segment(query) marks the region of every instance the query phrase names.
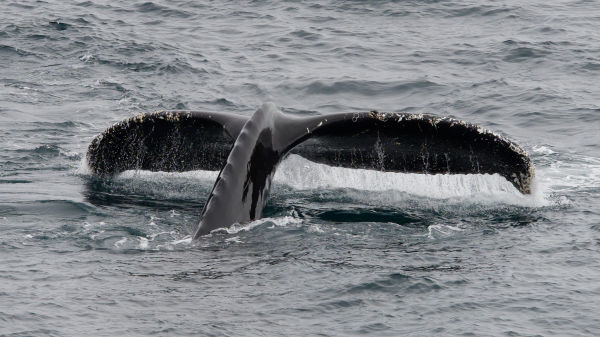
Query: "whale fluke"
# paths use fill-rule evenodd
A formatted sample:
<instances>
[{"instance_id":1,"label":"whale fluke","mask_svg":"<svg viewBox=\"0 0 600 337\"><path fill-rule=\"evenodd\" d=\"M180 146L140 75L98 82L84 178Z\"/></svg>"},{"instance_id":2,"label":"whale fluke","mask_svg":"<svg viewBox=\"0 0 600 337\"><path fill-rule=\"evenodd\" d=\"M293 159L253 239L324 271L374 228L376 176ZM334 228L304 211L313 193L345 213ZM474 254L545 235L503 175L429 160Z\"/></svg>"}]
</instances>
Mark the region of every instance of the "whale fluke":
<instances>
[{"instance_id":1,"label":"whale fluke","mask_svg":"<svg viewBox=\"0 0 600 337\"><path fill-rule=\"evenodd\" d=\"M534 173L534 167L526 151L518 145L499 135L473 124L450 118L439 118L431 115L400 113L384 113L373 111L360 113L346 113L315 117L304 122L310 131L303 142L290 151L312 161L338 167L373 169L384 171L431 174L499 174L509 181L523 194L529 194Z\"/></svg>"},{"instance_id":2,"label":"whale fluke","mask_svg":"<svg viewBox=\"0 0 600 337\"><path fill-rule=\"evenodd\" d=\"M422 114L368 112L335 114L304 117L281 113L273 104L266 103L250 117L221 113L211 113L191 111L167 111L139 115L116 124L94 139L88 149L87 159L92 172L104 177L131 169L143 169L157 171L213 170L222 169L202 212L202 218L194 236L196 238L216 229L259 218L267 200L272 178L279 163L289 153L294 153L316 162L336 166L398 172L434 174L500 174L515 186L521 193L530 194L534 170L531 160L522 148L503 137L472 124L449 118L440 118Z\"/></svg>"},{"instance_id":3,"label":"whale fluke","mask_svg":"<svg viewBox=\"0 0 600 337\"><path fill-rule=\"evenodd\" d=\"M115 124L94 139L89 145L87 155L88 165L93 173L100 176L109 176L128 170L173 171L177 172L202 169L207 170L217 170L221 169L240 130L248 118L240 115L223 113L219 114L195 111L160 111L154 113L140 114Z\"/></svg>"}]
</instances>

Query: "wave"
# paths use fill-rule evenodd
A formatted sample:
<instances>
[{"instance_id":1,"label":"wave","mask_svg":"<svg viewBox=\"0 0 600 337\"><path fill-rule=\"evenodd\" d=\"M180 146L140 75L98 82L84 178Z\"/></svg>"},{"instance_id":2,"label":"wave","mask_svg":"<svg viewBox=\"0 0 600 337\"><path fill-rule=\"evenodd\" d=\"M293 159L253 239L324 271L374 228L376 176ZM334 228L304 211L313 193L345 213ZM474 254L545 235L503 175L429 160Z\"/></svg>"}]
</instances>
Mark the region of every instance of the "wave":
<instances>
[{"instance_id":1,"label":"wave","mask_svg":"<svg viewBox=\"0 0 600 337\"><path fill-rule=\"evenodd\" d=\"M320 81L315 81L303 86L280 85L280 88L291 91L299 91L311 95L328 95L351 94L355 94L367 96L393 95L424 91L429 91L442 88L442 85L426 80L388 82L375 81L356 80L347 80L328 83Z\"/></svg>"},{"instance_id":2,"label":"wave","mask_svg":"<svg viewBox=\"0 0 600 337\"><path fill-rule=\"evenodd\" d=\"M290 33L291 36L305 40L310 41L314 41L318 40L322 38L321 34L311 32L301 29L302 30L297 30Z\"/></svg>"},{"instance_id":3,"label":"wave","mask_svg":"<svg viewBox=\"0 0 600 337\"><path fill-rule=\"evenodd\" d=\"M4 54L5 57L10 57L14 55L22 57L29 56L34 56L38 57L40 56L36 54L19 48L7 45L2 44L1 46L0 44L0 55Z\"/></svg>"},{"instance_id":4,"label":"wave","mask_svg":"<svg viewBox=\"0 0 600 337\"><path fill-rule=\"evenodd\" d=\"M73 160L78 160L81 158L79 153L71 151L66 150L55 144L44 144L34 148L28 149L19 148L12 151L15 153L24 154L24 156L19 159L25 161L36 161L40 159L47 159L52 158L61 157Z\"/></svg>"},{"instance_id":5,"label":"wave","mask_svg":"<svg viewBox=\"0 0 600 337\"><path fill-rule=\"evenodd\" d=\"M504 61L509 62L521 62L529 59L542 58L547 56L551 53L549 51L537 48L527 47L517 47L509 50L507 55L503 59Z\"/></svg>"},{"instance_id":6,"label":"wave","mask_svg":"<svg viewBox=\"0 0 600 337\"><path fill-rule=\"evenodd\" d=\"M193 15L190 12L169 7L165 5L160 5L153 2L143 2L145 3L135 5L137 11L142 13L149 14L156 14L161 16L179 18L187 18Z\"/></svg>"},{"instance_id":7,"label":"wave","mask_svg":"<svg viewBox=\"0 0 600 337\"><path fill-rule=\"evenodd\" d=\"M57 30L62 31L69 29L72 25L57 20L55 21L50 21L49 23L51 27Z\"/></svg>"},{"instance_id":8,"label":"wave","mask_svg":"<svg viewBox=\"0 0 600 337\"><path fill-rule=\"evenodd\" d=\"M11 209L10 214L15 216L24 215L29 216L34 215L47 217L51 217L57 219L68 219L72 217L83 216L89 215L94 213L94 207L86 202L71 200L64 200L49 199L45 200L23 201L16 203L11 203Z\"/></svg>"},{"instance_id":9,"label":"wave","mask_svg":"<svg viewBox=\"0 0 600 337\"><path fill-rule=\"evenodd\" d=\"M516 12L521 9L517 8L502 7L486 5L479 5L481 6L476 6L457 8L448 8L441 10L445 15L447 17L461 17L468 16L479 17L483 17L496 16L502 14L506 14Z\"/></svg>"},{"instance_id":10,"label":"wave","mask_svg":"<svg viewBox=\"0 0 600 337\"><path fill-rule=\"evenodd\" d=\"M204 74L208 72L203 68L198 68L192 65L188 62L180 58L176 58L171 60L152 60L152 62L142 61L132 61L120 56L123 55L127 55L130 51L122 51L115 58L97 57L90 54L83 55L81 58L82 61L88 63L96 63L135 72L155 72L160 74L164 73L171 74L180 74L184 73L195 74Z\"/></svg>"},{"instance_id":11,"label":"wave","mask_svg":"<svg viewBox=\"0 0 600 337\"><path fill-rule=\"evenodd\" d=\"M433 279L427 276L415 277L409 275L398 273L393 273L386 275L381 275L370 281L363 282L358 284L348 285L342 294L350 294L350 295L366 293L388 293L393 294L402 293L409 294L414 293L418 294L441 290L443 286Z\"/></svg>"},{"instance_id":12,"label":"wave","mask_svg":"<svg viewBox=\"0 0 600 337\"><path fill-rule=\"evenodd\" d=\"M488 19L496 17L505 18L503 17L512 16L522 10L520 7L508 7L502 4L496 5L466 5L456 2L449 2L438 0L430 0L426 1L407 1L405 5L400 8L394 6L391 8L386 8L382 10L382 15L393 17L406 17L410 16L423 17L448 18L460 18L465 17L480 18L484 18Z\"/></svg>"}]
</instances>

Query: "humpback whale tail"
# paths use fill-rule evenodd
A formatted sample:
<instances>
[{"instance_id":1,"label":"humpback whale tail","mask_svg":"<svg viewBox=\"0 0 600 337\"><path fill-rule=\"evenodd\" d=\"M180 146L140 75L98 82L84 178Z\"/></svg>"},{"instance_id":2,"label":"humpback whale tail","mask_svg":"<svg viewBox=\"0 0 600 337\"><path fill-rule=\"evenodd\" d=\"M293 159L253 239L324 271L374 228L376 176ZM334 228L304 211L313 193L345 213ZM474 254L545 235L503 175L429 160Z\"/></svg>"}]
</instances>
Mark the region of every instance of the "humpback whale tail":
<instances>
[{"instance_id":1,"label":"humpback whale tail","mask_svg":"<svg viewBox=\"0 0 600 337\"><path fill-rule=\"evenodd\" d=\"M526 152L516 144L498 135L471 124L449 118L439 118L421 114L367 112L334 114L321 116L300 117L282 113L272 103L262 105L250 118L231 114L184 111L165 111L137 116L116 124L94 139L89 146L87 157L92 172L101 176L108 176L129 169L144 169L156 171L183 171L196 169L221 170L202 212L201 220L194 236L196 238L218 228L227 227L234 223L260 218L269 193L272 178L279 163L288 153L295 153L312 161L341 167L374 169L386 171L435 174L498 173L510 182L522 193L529 194L535 170Z\"/></svg>"}]
</instances>

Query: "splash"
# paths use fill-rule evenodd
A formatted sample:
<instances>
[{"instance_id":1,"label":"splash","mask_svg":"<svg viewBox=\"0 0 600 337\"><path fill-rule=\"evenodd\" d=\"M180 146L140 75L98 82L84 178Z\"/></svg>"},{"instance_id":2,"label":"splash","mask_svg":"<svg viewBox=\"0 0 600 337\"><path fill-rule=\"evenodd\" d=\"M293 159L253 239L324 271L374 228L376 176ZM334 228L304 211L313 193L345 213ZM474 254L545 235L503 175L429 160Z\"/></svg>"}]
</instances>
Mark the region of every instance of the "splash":
<instances>
[{"instance_id":1,"label":"splash","mask_svg":"<svg viewBox=\"0 0 600 337\"><path fill-rule=\"evenodd\" d=\"M379 199L381 204L389 203L390 205L416 197L425 198L433 202L444 202L491 205L497 204L512 205L524 207L541 207L571 204L571 201L561 194L583 187L594 190L600 189L600 158L580 156L559 159L556 152L544 146L536 146L533 151L537 156L536 176L532 184L532 195L523 195L516 190L513 185L497 174L471 175L462 174L448 175L442 174L430 175L407 173L384 172L372 170L341 168L312 162L297 155L292 154L281 163L274 177L274 189L276 194L283 186L298 191L330 191L342 189L353 199ZM206 192L211 187L218 175L218 171L155 172L139 170L130 170L119 174L113 179L113 183L125 190L167 197L201 197L200 192ZM85 177L92 176L86 161L83 157L73 173Z\"/></svg>"},{"instance_id":2,"label":"splash","mask_svg":"<svg viewBox=\"0 0 600 337\"><path fill-rule=\"evenodd\" d=\"M578 155L570 155L569 158L561 160L549 160L539 175L538 182L540 185L555 192L564 192L580 190L592 191L596 191L600 190L600 158ZM545 153L543 154L550 157L553 153Z\"/></svg>"},{"instance_id":3,"label":"splash","mask_svg":"<svg viewBox=\"0 0 600 337\"><path fill-rule=\"evenodd\" d=\"M498 174L489 175L457 174L448 175L444 174L431 175L408 173L384 172L372 170L343 168L329 166L312 162L296 155L290 155L280 166L273 181L300 190L354 189L362 191L377 192L386 192L382 198L389 199L390 194L396 195L402 191L405 199L407 195L435 199L449 199L475 202L480 203L501 203L531 207L546 206L547 202L543 189L534 181L531 195L523 195L515 189L513 185Z\"/></svg>"}]
</instances>

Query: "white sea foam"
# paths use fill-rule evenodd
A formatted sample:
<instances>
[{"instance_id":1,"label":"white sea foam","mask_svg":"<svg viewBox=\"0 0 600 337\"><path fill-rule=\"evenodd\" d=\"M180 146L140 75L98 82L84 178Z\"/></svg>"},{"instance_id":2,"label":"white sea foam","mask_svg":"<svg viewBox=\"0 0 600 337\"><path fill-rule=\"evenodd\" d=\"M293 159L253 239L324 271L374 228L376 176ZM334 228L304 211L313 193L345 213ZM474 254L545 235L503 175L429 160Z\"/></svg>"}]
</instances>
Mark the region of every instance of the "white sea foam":
<instances>
[{"instance_id":1,"label":"white sea foam","mask_svg":"<svg viewBox=\"0 0 600 337\"><path fill-rule=\"evenodd\" d=\"M538 176L537 180L539 184L554 192L559 192L578 189L583 187L591 189L596 189L600 188L600 158L596 158L584 156L577 156L574 160L568 161L557 161L553 162L547 167L543 168Z\"/></svg>"},{"instance_id":2,"label":"white sea foam","mask_svg":"<svg viewBox=\"0 0 600 337\"><path fill-rule=\"evenodd\" d=\"M457 226L453 226L440 224L436 224L428 226L428 230L427 237L430 239L434 239L445 238L453 236L462 231L462 229Z\"/></svg>"},{"instance_id":3,"label":"white sea foam","mask_svg":"<svg viewBox=\"0 0 600 337\"><path fill-rule=\"evenodd\" d=\"M80 60L85 63L85 62L89 62L93 60L94 58L94 57L91 53L87 52L87 53L79 57Z\"/></svg>"},{"instance_id":4,"label":"white sea foam","mask_svg":"<svg viewBox=\"0 0 600 337\"><path fill-rule=\"evenodd\" d=\"M225 239L225 242L232 243L243 243L243 241L241 241L241 239L237 236L233 236L235 237L232 237Z\"/></svg>"},{"instance_id":5,"label":"white sea foam","mask_svg":"<svg viewBox=\"0 0 600 337\"><path fill-rule=\"evenodd\" d=\"M269 224L270 226L266 228L284 227L293 224L298 224L302 223L302 219L297 218L290 216L282 216L284 217L261 218L261 219L242 224L235 223L231 226L227 228L219 228L210 232L213 233L220 233L235 234L246 231L249 231L256 227L263 225Z\"/></svg>"},{"instance_id":6,"label":"white sea foam","mask_svg":"<svg viewBox=\"0 0 600 337\"><path fill-rule=\"evenodd\" d=\"M148 249L149 245L149 240L147 238L143 237L138 237L139 243L139 248L142 249Z\"/></svg>"},{"instance_id":7,"label":"white sea foam","mask_svg":"<svg viewBox=\"0 0 600 337\"><path fill-rule=\"evenodd\" d=\"M192 242L192 237L190 236L186 236L186 237L172 241L169 243L172 245L182 245L191 244Z\"/></svg>"},{"instance_id":8,"label":"white sea foam","mask_svg":"<svg viewBox=\"0 0 600 337\"><path fill-rule=\"evenodd\" d=\"M126 237L124 237L114 243L114 246L117 248L119 248L123 246L128 240L128 238Z\"/></svg>"},{"instance_id":9,"label":"white sea foam","mask_svg":"<svg viewBox=\"0 0 600 337\"><path fill-rule=\"evenodd\" d=\"M326 232L321 228L321 226L317 224L313 224L309 226L307 230L310 233L322 233Z\"/></svg>"},{"instance_id":10,"label":"white sea foam","mask_svg":"<svg viewBox=\"0 0 600 337\"><path fill-rule=\"evenodd\" d=\"M536 153L544 155L549 155L557 153L551 149L547 146L539 145L535 145L537 146L533 146L533 153Z\"/></svg>"}]
</instances>

